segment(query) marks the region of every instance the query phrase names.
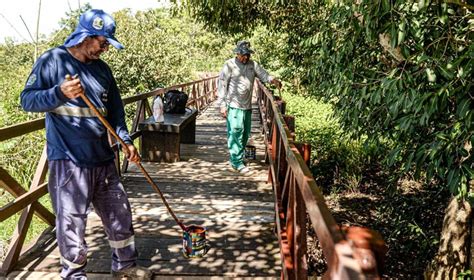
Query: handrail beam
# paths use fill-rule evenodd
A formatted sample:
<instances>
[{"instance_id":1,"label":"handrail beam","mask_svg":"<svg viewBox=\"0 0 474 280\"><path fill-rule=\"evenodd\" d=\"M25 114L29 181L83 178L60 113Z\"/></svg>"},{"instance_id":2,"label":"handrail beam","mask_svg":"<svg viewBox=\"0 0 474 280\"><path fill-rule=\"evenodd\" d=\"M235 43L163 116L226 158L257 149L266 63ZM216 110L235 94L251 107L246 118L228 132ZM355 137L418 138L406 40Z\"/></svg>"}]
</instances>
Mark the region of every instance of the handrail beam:
<instances>
[{"instance_id":1,"label":"handrail beam","mask_svg":"<svg viewBox=\"0 0 474 280\"><path fill-rule=\"evenodd\" d=\"M40 118L38 119L33 120L29 121L26 121L22 123L0 128L0 142L32 132L43 129L45 126L45 118Z\"/></svg>"}]
</instances>

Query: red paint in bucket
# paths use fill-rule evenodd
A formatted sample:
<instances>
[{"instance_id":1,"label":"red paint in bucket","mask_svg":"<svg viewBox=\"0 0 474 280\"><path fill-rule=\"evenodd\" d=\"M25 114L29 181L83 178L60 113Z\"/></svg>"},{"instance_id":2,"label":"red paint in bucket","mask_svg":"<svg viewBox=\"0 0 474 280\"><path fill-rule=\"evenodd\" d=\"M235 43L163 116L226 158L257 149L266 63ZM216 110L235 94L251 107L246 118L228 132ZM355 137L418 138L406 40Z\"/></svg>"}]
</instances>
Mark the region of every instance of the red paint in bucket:
<instances>
[{"instance_id":1,"label":"red paint in bucket","mask_svg":"<svg viewBox=\"0 0 474 280\"><path fill-rule=\"evenodd\" d=\"M197 258L202 257L206 254L209 249L208 243L206 239L206 229L207 228L195 225L189 225L183 233L183 246L182 251L184 256L188 258Z\"/></svg>"}]
</instances>

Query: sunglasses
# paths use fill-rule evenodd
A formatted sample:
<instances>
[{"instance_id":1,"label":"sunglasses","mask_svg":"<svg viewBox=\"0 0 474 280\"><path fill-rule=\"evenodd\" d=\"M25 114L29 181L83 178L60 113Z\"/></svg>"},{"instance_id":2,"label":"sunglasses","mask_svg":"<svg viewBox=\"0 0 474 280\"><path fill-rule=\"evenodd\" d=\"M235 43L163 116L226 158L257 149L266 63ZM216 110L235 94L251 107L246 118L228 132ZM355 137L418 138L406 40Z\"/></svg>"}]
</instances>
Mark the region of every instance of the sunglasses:
<instances>
[{"instance_id":1,"label":"sunglasses","mask_svg":"<svg viewBox=\"0 0 474 280\"><path fill-rule=\"evenodd\" d=\"M110 42L109 41L105 39L106 40L101 40L97 38L99 37L94 37L94 39L95 39L99 42L99 46L102 50L103 49L107 48L110 44Z\"/></svg>"}]
</instances>

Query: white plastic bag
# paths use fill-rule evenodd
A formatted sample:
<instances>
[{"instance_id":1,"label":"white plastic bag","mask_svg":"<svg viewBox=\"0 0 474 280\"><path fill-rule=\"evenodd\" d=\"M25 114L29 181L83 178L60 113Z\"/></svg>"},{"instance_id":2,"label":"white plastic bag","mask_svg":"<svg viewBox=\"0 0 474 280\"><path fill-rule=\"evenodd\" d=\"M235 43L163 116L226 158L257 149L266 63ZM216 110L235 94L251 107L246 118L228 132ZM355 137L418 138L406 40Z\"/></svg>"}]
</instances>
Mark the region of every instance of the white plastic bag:
<instances>
[{"instance_id":1,"label":"white plastic bag","mask_svg":"<svg viewBox=\"0 0 474 280\"><path fill-rule=\"evenodd\" d=\"M159 96L157 96L154 101L153 104L153 115L155 122L164 122L164 110L162 98Z\"/></svg>"}]
</instances>

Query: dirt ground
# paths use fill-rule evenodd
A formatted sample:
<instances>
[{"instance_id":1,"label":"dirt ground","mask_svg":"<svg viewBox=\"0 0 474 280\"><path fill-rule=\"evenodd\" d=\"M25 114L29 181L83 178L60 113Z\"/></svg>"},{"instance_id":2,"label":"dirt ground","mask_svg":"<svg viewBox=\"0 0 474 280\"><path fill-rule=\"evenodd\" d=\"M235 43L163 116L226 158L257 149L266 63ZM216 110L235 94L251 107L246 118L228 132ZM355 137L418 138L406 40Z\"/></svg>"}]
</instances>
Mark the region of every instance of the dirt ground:
<instances>
[{"instance_id":1,"label":"dirt ground","mask_svg":"<svg viewBox=\"0 0 474 280\"><path fill-rule=\"evenodd\" d=\"M368 227L380 233L388 247L383 274L383 279L422 279L424 270L437 251L445 208L448 203L449 193L434 186L426 186L408 179L397 182L396 187L390 188L370 180L359 187L357 191L344 191L324 190L326 202L336 220L340 225ZM326 268L314 231L308 225L308 257L309 275L322 275Z\"/></svg>"}]
</instances>

